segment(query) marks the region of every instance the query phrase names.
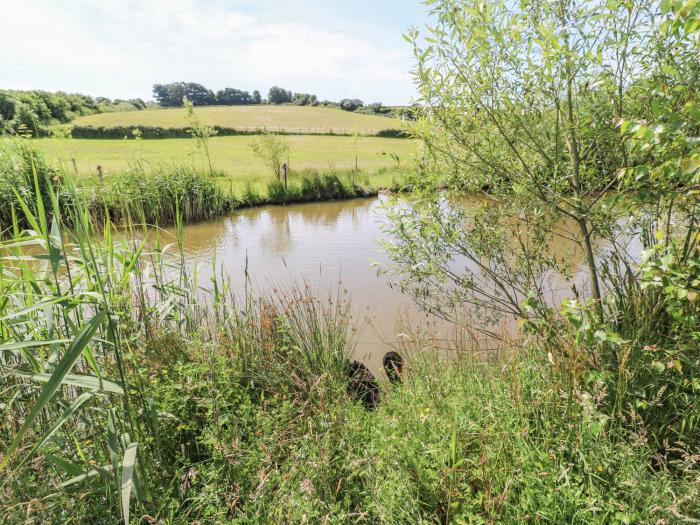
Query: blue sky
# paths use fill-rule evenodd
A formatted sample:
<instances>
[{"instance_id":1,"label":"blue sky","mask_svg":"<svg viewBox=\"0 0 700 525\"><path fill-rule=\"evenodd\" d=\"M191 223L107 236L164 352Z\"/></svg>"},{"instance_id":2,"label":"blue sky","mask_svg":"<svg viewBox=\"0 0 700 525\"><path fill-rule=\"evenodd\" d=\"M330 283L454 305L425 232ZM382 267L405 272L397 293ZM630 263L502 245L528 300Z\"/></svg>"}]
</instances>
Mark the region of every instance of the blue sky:
<instances>
[{"instance_id":1,"label":"blue sky","mask_svg":"<svg viewBox=\"0 0 700 525\"><path fill-rule=\"evenodd\" d=\"M214 90L229 87L265 92L276 83L290 90L314 93L321 99L361 98L366 102L380 101L389 104L407 104L415 93L409 72L413 65L411 49L401 36L411 25L426 24L426 8L418 0L3 0L3 28L0 32L0 88L61 90L114 98L151 97L151 84L182 80L198 82Z\"/></svg>"}]
</instances>

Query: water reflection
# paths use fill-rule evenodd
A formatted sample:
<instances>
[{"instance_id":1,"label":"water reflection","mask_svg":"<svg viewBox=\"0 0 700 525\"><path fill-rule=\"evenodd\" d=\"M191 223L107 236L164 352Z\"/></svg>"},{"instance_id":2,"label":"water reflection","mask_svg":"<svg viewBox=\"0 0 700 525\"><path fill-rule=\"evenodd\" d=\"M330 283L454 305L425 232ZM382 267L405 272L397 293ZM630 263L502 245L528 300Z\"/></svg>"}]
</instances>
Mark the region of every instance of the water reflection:
<instances>
[{"instance_id":1,"label":"water reflection","mask_svg":"<svg viewBox=\"0 0 700 525\"><path fill-rule=\"evenodd\" d=\"M274 288L306 280L320 293L340 287L348 289L356 312L365 325L360 337L356 356L374 367L388 347L401 344L404 333L421 331L449 339L456 337L453 328L418 309L411 299L390 286L385 277L378 276L372 264L389 262L377 242L385 236L380 229L383 198L264 207L240 210L229 216L205 223L185 226L185 250L188 261L199 265L198 273L204 280L211 276L213 261L229 275L241 295L246 288L246 270L254 293L264 293ZM573 271L569 278L558 275L548 276L552 304L559 304L570 289L568 279L581 280L582 256L576 242L567 238L575 229L564 223L558 226L562 231L551 247L553 254L569 263ZM512 329L512 321L503 318L495 330L504 333ZM456 269L467 272L477 270L470 265L455 261ZM525 242L528 234L525 230L519 242Z\"/></svg>"},{"instance_id":2,"label":"water reflection","mask_svg":"<svg viewBox=\"0 0 700 525\"><path fill-rule=\"evenodd\" d=\"M186 225L184 251L190 264L197 263L201 283L211 276L213 260L229 274L241 294L245 288L245 274L247 269L253 292L264 293L275 287L305 280L321 292L342 287L348 289L356 313L365 325L359 339L356 356L373 366L388 348L396 343L404 327L398 321L410 318L413 329L436 323L415 307L410 299L388 285L386 279L377 276L373 262L388 262L376 241L383 236L380 227L381 199L358 199L346 201L314 203L300 205L272 206L240 210L227 217L205 223ZM175 235L170 229L165 236ZM163 235L160 242L167 242Z\"/></svg>"}]
</instances>

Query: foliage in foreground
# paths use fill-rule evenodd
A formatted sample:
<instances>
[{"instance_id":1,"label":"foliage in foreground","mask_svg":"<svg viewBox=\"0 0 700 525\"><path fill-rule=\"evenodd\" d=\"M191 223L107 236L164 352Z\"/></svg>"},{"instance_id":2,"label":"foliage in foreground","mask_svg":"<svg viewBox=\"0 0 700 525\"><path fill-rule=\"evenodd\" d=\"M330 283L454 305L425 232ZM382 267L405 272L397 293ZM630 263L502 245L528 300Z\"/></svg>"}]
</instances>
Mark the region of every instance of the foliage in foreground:
<instances>
[{"instance_id":1,"label":"foliage in foreground","mask_svg":"<svg viewBox=\"0 0 700 525\"><path fill-rule=\"evenodd\" d=\"M698 103L700 8L695 1L637 1L485 2L471 10L460 1L429 1L436 23L424 41L415 30L410 36L418 63L415 72L425 109L412 130L424 146L415 183L420 187L420 206L394 208L387 228L392 237L386 244L400 287L428 310L458 324L478 316L482 330L490 333L506 317L541 337L540 347L557 361L572 340L577 343L575 360L580 360L592 389L605 405L604 416L632 433L643 427L653 447L669 461L700 449L700 361L699 244L698 215L700 211L700 107ZM474 206L462 207L459 200L465 190L482 191L484 200ZM463 316L466 307L474 316Z\"/></svg>"},{"instance_id":2,"label":"foliage in foreground","mask_svg":"<svg viewBox=\"0 0 700 525\"><path fill-rule=\"evenodd\" d=\"M1 447L0 520L6 522L114 523L119 515L127 523L492 523L667 523L700 517L698 457L679 447L670 458L650 438L644 423L633 428L611 415L606 388L586 365L585 340L565 339L557 353L546 357L534 340L531 350L504 354L489 362L461 359L446 364L429 351L417 353L402 385L385 391L380 409L369 412L348 397L345 366L357 332L344 294L318 300L305 286L236 305L227 280L218 278L201 284L182 262L181 253L125 231L118 235L107 218L99 227L77 197L74 206L60 209L55 193L49 192L48 203L19 201L31 230L12 227L12 236L0 243L0 443ZM181 220L176 216L179 234L173 245L181 245Z\"/></svg>"}]
</instances>

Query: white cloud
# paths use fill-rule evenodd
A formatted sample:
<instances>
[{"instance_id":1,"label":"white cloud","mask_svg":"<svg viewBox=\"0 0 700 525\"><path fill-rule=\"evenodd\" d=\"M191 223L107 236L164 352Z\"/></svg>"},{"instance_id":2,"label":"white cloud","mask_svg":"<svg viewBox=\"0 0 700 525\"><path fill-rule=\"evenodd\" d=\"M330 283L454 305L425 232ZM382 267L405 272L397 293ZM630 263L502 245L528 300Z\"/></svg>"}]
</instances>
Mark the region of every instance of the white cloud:
<instances>
[{"instance_id":1,"label":"white cloud","mask_svg":"<svg viewBox=\"0 0 700 525\"><path fill-rule=\"evenodd\" d=\"M5 69L1 82L8 87L76 90L114 97L149 96L152 83L180 80L197 81L215 89L227 86L264 90L274 83L291 89L316 93L323 98L357 97L393 103L407 102L413 91L407 71L410 67L410 52L397 34L392 39L383 34L358 35L347 27L335 27L302 20L283 20L231 8L232 1L212 0L203 3L192 0L86 0L60 1L40 0L11 0L4 10L16 22L5 25L0 35L0 57Z\"/></svg>"}]
</instances>

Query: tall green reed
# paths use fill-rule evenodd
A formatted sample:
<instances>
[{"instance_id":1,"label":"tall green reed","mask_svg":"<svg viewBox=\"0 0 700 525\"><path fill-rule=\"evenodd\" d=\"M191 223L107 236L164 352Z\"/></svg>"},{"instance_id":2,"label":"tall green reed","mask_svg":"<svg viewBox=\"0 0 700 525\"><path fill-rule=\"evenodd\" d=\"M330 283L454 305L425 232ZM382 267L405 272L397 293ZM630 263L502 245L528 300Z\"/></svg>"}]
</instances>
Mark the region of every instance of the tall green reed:
<instances>
[{"instance_id":1,"label":"tall green reed","mask_svg":"<svg viewBox=\"0 0 700 525\"><path fill-rule=\"evenodd\" d=\"M147 211L148 203L143 201L118 218L123 221L117 229L111 213L97 214L69 179L53 186L39 156L28 150L34 192L14 192L16 203L6 235L0 242L0 388L7 400L0 408L1 471L5 473L0 490L21 486L28 463L43 457L60 474L62 487L97 479L102 481L109 506L120 510L127 524L132 497L144 504L153 500L153 488L163 476L151 467L164 452L158 448L162 418L148 388L151 365L143 350L166 334L188 340L215 341L223 337L239 350L247 379L263 391L286 384L289 389L309 389L327 370L335 370L338 377L353 345L347 303L339 296L320 303L301 287L237 307L231 282L224 276L210 280L208 289L200 286L197 273L185 263L183 238L185 217L200 216L207 196L219 197L207 185L194 201L176 197L200 181L185 170L174 177L147 183L146 189L159 188L173 199L168 210ZM163 245L140 225L150 219L175 221L176 235L171 244Z\"/></svg>"}]
</instances>

